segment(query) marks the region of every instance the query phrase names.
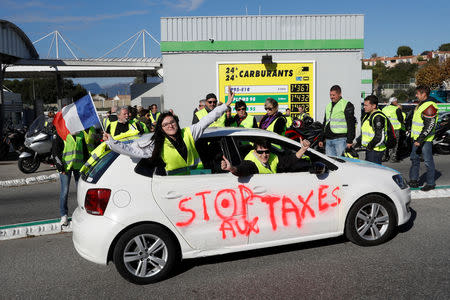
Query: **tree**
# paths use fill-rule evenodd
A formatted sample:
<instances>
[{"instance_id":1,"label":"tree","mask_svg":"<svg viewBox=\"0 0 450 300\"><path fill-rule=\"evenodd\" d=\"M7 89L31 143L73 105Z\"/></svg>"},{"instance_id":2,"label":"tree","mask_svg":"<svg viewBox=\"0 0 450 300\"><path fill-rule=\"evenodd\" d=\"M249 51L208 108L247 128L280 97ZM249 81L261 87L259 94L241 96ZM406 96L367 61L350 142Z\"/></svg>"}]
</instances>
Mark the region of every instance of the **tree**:
<instances>
[{"instance_id":1,"label":"tree","mask_svg":"<svg viewBox=\"0 0 450 300\"><path fill-rule=\"evenodd\" d=\"M397 50L397 56L409 56L413 54L413 53L412 49L408 46L399 46Z\"/></svg>"},{"instance_id":2,"label":"tree","mask_svg":"<svg viewBox=\"0 0 450 300\"><path fill-rule=\"evenodd\" d=\"M372 53L370 57L373 58L374 58L378 57L377 53Z\"/></svg>"},{"instance_id":3,"label":"tree","mask_svg":"<svg viewBox=\"0 0 450 300\"><path fill-rule=\"evenodd\" d=\"M12 81L8 80L4 81L4 85L14 92L21 94L22 101L26 104L33 104L34 99L42 99L45 104L56 103L57 98L56 79L52 78L32 78L34 79L14 80ZM63 93L62 97L76 100L87 94L87 92L80 84L74 85L73 80L65 79L63 81Z\"/></svg>"},{"instance_id":4,"label":"tree","mask_svg":"<svg viewBox=\"0 0 450 300\"><path fill-rule=\"evenodd\" d=\"M396 97L400 103L402 103L406 102L411 99L414 99L415 97L415 88L411 87L406 90L395 90L393 94L392 93L392 97Z\"/></svg>"},{"instance_id":5,"label":"tree","mask_svg":"<svg viewBox=\"0 0 450 300\"><path fill-rule=\"evenodd\" d=\"M440 45L441 46L437 49L440 51L450 51L450 43L447 43Z\"/></svg>"},{"instance_id":6,"label":"tree","mask_svg":"<svg viewBox=\"0 0 450 300\"><path fill-rule=\"evenodd\" d=\"M387 68L381 69L383 71L379 73L378 82L380 84L390 84L394 83L403 84L407 84L410 82L410 78L414 78L416 72L418 68L418 64L404 63L400 63L391 68Z\"/></svg>"},{"instance_id":7,"label":"tree","mask_svg":"<svg viewBox=\"0 0 450 300\"><path fill-rule=\"evenodd\" d=\"M448 59L444 62L440 63L436 60L431 60L421 68L418 71L416 75L416 85L423 85L427 86L431 89L437 89L446 82L450 80L450 59Z\"/></svg>"}]
</instances>

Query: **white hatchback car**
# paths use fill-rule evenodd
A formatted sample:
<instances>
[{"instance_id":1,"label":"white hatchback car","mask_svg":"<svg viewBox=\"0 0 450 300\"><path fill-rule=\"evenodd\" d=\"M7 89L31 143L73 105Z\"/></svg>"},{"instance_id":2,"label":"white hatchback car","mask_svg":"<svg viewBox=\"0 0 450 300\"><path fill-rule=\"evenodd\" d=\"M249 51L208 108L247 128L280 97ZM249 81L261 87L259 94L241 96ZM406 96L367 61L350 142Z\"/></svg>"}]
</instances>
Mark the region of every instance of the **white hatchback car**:
<instances>
[{"instance_id":1,"label":"white hatchback car","mask_svg":"<svg viewBox=\"0 0 450 300\"><path fill-rule=\"evenodd\" d=\"M240 178L219 169L223 154L234 164L238 164L252 148L251 143L256 137L264 137L270 140L273 152L280 155L296 152L300 147L299 143L273 133L257 129L214 128L207 129L197 145L205 170L196 174L180 176L168 176L148 163L147 159L136 159L110 152L78 182L78 206L72 217L74 246L81 256L93 262L105 265L110 261L114 262L118 271L125 279L138 284L145 284L163 279L183 259L214 255L334 237L344 234L353 243L365 246L377 245L386 241L392 236L396 226L406 223L410 217L410 190L402 176L395 170L363 161L330 157L312 150L306 152L313 168L309 171L291 173L261 174Z\"/></svg>"}]
</instances>

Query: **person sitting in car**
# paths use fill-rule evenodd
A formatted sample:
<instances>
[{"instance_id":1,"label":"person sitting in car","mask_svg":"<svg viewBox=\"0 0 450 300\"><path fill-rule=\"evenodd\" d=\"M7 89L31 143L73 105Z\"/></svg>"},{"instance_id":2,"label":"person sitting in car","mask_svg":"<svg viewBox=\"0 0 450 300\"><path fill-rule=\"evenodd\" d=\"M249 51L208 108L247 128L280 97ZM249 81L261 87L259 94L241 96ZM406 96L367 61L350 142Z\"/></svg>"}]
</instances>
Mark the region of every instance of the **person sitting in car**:
<instances>
[{"instance_id":1,"label":"person sitting in car","mask_svg":"<svg viewBox=\"0 0 450 300\"><path fill-rule=\"evenodd\" d=\"M309 147L310 143L306 140L301 141L302 147L297 152L283 156L279 156L271 152L270 147L271 146L269 141L265 139L256 139L253 143L253 147L254 149L247 154L242 162L237 166L232 166L228 159L224 155L221 165L222 170L228 171L237 176L242 177L249 176L253 174L269 174L289 172L293 172L306 171L310 169L311 163L307 160L302 158L304 154Z\"/></svg>"},{"instance_id":2,"label":"person sitting in car","mask_svg":"<svg viewBox=\"0 0 450 300\"><path fill-rule=\"evenodd\" d=\"M197 123L185 128L180 129L178 117L169 111L161 114L156 123L154 134L150 137L144 137L131 143L127 144L113 139L110 134L104 133L103 138L112 151L132 157L139 158L149 158L149 163L154 166L163 166L168 175L189 175L194 169L203 169L203 165L195 145L195 143L202 135L205 129L223 115L232 102L235 94L230 90L227 103L216 107Z\"/></svg>"}]
</instances>

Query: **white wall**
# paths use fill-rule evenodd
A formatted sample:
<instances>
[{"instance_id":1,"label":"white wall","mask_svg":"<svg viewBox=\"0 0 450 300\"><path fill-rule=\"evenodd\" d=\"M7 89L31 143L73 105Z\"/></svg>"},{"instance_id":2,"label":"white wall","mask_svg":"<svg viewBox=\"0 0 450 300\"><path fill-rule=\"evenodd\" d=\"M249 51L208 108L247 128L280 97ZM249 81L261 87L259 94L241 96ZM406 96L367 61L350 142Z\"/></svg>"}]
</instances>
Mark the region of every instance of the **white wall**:
<instances>
[{"instance_id":1,"label":"white wall","mask_svg":"<svg viewBox=\"0 0 450 300\"><path fill-rule=\"evenodd\" d=\"M197 106L199 100L204 98L210 92L217 93L217 75L216 66L217 62L260 62L263 53L169 53L163 53L164 77L164 99L165 109L172 108L179 117L181 126L187 126L191 124L193 111ZM356 119L360 119L361 68L362 51L312 51L303 53L273 52L266 52L273 56L273 61L316 61L315 87L316 91L315 119L323 121L325 108L329 100L329 90L331 86L337 84L341 86L343 93L343 97L354 104Z\"/></svg>"}]
</instances>

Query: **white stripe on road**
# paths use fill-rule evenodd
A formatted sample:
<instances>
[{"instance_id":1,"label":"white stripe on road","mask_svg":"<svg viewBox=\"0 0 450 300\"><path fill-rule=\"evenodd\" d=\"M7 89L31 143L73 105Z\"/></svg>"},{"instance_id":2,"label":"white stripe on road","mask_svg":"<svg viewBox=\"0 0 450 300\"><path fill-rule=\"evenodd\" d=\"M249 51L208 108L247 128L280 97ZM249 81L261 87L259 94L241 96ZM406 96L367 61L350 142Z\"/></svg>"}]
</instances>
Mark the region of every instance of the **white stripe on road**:
<instances>
[{"instance_id":1,"label":"white stripe on road","mask_svg":"<svg viewBox=\"0 0 450 300\"><path fill-rule=\"evenodd\" d=\"M6 240L37 236L50 234L54 234L64 232L72 232L72 223L70 222L68 226L61 227L59 220L50 220L46 221L30 222L31 223L12 225L0 226L0 240ZM450 188L445 189L436 189L431 191L425 192L419 190L415 190L411 191L411 196L412 200L423 199L450 197ZM46 223L44 224L35 224L37 223Z\"/></svg>"},{"instance_id":2,"label":"white stripe on road","mask_svg":"<svg viewBox=\"0 0 450 300\"><path fill-rule=\"evenodd\" d=\"M42 183L51 181L55 181L59 179L59 174L57 173L53 173L55 174L47 175L42 175L34 177L17 179L8 180L4 181L0 181L0 187L15 187L34 184Z\"/></svg>"}]
</instances>

